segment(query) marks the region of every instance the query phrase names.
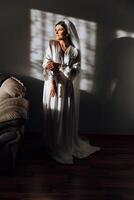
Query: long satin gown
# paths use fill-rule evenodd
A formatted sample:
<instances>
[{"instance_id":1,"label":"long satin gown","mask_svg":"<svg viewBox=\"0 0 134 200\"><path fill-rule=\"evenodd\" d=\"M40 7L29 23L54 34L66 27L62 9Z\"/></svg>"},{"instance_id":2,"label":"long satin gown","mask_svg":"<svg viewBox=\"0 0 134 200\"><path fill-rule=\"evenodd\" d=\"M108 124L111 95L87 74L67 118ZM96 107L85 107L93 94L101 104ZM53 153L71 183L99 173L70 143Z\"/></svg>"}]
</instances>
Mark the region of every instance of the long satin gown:
<instances>
[{"instance_id":1,"label":"long satin gown","mask_svg":"<svg viewBox=\"0 0 134 200\"><path fill-rule=\"evenodd\" d=\"M82 158L86 157L100 149L99 147L91 146L89 142L81 139L78 135L78 122L79 114L78 116L79 108L79 86L80 64L80 54L78 49L70 45L64 53L63 52L58 41L56 40L50 40L44 59L43 63L44 85L43 97L44 119L44 136L43 134L44 144L47 152L52 158L61 163L68 164L73 164L73 157ZM48 71L45 67L49 59L57 63L60 63L61 65L58 70L52 71ZM57 89L57 96L53 97L50 96L51 84L52 79L56 81Z\"/></svg>"}]
</instances>

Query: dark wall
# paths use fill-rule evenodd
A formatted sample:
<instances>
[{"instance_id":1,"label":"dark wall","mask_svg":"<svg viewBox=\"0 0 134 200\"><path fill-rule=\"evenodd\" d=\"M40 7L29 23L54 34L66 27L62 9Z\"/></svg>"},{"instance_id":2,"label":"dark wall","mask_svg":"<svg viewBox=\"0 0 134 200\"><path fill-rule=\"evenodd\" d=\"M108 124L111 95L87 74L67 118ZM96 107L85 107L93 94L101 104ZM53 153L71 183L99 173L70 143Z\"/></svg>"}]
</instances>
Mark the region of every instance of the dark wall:
<instances>
[{"instance_id":1,"label":"dark wall","mask_svg":"<svg viewBox=\"0 0 134 200\"><path fill-rule=\"evenodd\" d=\"M81 92L80 111L80 121L79 125L80 131L99 133L102 132L112 132L118 133L123 132L118 123L114 123L116 124L114 131L112 128L113 125L107 121L108 120L112 120L111 116L106 120L105 115L105 110L108 110L106 106L102 105L102 101L100 101L100 97L97 92L100 90L100 76L103 80L103 76L107 76L107 74L102 74L104 66L101 63L104 51L107 46L112 40L115 36L115 30L121 29L134 32L134 24L133 22L134 14L133 10L134 6L132 1L120 0L114 0L110 1L104 0L96 1L98 0L73 1L69 0L67 1L61 0L57 1L53 0L45 0L47 1L39 0L29 0L19 1L15 0L9 1L11 0L0 1L0 23L1 27L0 36L0 42L1 46L0 51L0 62L1 66L0 70L4 73L8 73L18 75L24 82L28 88L30 104L31 104L30 119L29 123L27 127L31 130L33 129L35 130L42 129L42 114L40 115L41 108L41 104L42 90L43 85L42 81L39 81L26 76L29 74L30 59L30 9L32 8L55 13L88 20L93 21L97 23L97 38L96 61L96 67L94 84L95 86L95 94L89 94L85 92ZM134 117L132 117L132 122L134 121ZM131 130L134 134L134 128ZM126 132L130 131L129 127Z\"/></svg>"},{"instance_id":2,"label":"dark wall","mask_svg":"<svg viewBox=\"0 0 134 200\"><path fill-rule=\"evenodd\" d=\"M2 2L4 3L0 2L0 16L1 14L0 21L1 31L0 31L1 57L0 61L1 65L1 71L4 72L10 73L11 72L16 73L20 73L22 72L26 74L27 67L29 64L29 47L30 37L29 30L30 32L29 21L29 12L27 7L24 3L22 0L22 2L14 1L4 1Z\"/></svg>"}]
</instances>

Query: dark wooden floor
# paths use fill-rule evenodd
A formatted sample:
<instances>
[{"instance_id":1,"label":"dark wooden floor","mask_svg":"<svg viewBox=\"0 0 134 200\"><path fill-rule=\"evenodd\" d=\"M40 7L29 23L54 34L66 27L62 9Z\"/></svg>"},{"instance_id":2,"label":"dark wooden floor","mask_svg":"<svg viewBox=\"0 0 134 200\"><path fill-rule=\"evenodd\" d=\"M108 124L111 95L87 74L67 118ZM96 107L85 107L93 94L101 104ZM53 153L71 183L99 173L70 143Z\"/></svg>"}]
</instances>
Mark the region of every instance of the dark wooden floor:
<instances>
[{"instance_id":1,"label":"dark wooden floor","mask_svg":"<svg viewBox=\"0 0 134 200\"><path fill-rule=\"evenodd\" d=\"M40 144L40 140L37 140L37 135L32 138L31 136L24 139L23 148L18 158L16 166L14 173L10 174L6 174L0 175L0 200L134 200L134 136L125 136L103 135L87 135L90 139L91 143L95 145L101 146L101 151L96 153L85 159L79 160L75 160L74 165L65 165L59 164L53 160L47 157L42 153L42 149Z\"/></svg>"}]
</instances>

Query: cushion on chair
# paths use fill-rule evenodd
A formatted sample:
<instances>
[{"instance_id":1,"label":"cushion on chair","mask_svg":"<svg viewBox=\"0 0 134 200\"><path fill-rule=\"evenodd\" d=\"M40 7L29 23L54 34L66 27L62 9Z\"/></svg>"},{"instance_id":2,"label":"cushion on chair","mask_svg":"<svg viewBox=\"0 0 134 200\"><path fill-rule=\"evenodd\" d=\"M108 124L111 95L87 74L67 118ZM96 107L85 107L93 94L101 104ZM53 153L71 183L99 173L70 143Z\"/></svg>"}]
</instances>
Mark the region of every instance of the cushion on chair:
<instances>
[{"instance_id":1,"label":"cushion on chair","mask_svg":"<svg viewBox=\"0 0 134 200\"><path fill-rule=\"evenodd\" d=\"M11 120L20 118L27 119L28 119L28 105L29 107L28 101L24 98L9 98L1 102L0 103L0 122L8 121Z\"/></svg>"},{"instance_id":2,"label":"cushion on chair","mask_svg":"<svg viewBox=\"0 0 134 200\"><path fill-rule=\"evenodd\" d=\"M6 99L8 98L15 97L24 97L26 93L26 89L24 85L17 79L13 77L12 77L5 79L5 80L2 84L0 88L0 102L1 102Z\"/></svg>"},{"instance_id":3,"label":"cushion on chair","mask_svg":"<svg viewBox=\"0 0 134 200\"><path fill-rule=\"evenodd\" d=\"M23 119L27 119L28 117L28 101L24 98L23 97L25 96L26 90L25 86L19 80L14 77L9 77L11 78L7 78L2 84L0 88L0 123L3 122L8 121L8 124L10 120L18 119L22 118Z\"/></svg>"}]
</instances>

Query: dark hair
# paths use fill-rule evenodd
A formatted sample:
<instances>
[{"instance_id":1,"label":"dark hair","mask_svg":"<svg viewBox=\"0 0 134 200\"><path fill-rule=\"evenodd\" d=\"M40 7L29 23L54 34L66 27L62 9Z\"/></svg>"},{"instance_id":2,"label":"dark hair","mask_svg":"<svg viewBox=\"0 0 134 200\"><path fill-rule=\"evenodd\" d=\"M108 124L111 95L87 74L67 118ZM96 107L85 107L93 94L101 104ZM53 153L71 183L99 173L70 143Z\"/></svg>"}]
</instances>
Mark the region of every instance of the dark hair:
<instances>
[{"instance_id":1,"label":"dark hair","mask_svg":"<svg viewBox=\"0 0 134 200\"><path fill-rule=\"evenodd\" d=\"M67 34L68 33L67 28L67 27L64 21L58 21L60 22L56 23L55 28L57 25L61 25L65 30Z\"/></svg>"}]
</instances>

